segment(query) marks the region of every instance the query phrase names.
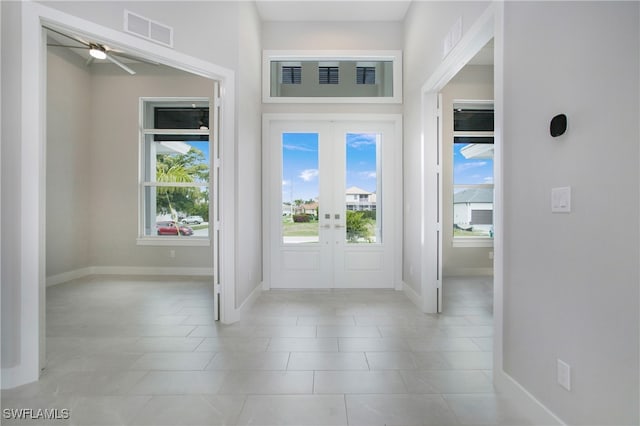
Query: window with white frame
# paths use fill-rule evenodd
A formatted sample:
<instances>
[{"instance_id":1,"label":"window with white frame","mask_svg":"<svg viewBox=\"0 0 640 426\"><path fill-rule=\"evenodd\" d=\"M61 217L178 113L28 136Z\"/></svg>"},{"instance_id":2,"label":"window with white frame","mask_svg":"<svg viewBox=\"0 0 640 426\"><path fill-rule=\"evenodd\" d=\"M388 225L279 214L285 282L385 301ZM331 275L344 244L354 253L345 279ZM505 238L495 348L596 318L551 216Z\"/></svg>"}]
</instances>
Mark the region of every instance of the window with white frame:
<instances>
[{"instance_id":1,"label":"window with white frame","mask_svg":"<svg viewBox=\"0 0 640 426\"><path fill-rule=\"evenodd\" d=\"M208 243L210 234L209 213L211 187L210 182L210 163L209 98L190 98L168 99L142 98L141 102L140 117L141 140L140 159L140 223L139 242L152 244L169 241L196 245Z\"/></svg>"},{"instance_id":2,"label":"window with white frame","mask_svg":"<svg viewBox=\"0 0 640 426\"><path fill-rule=\"evenodd\" d=\"M268 51L263 51L263 102L270 103L402 103L402 55L399 51Z\"/></svg>"},{"instance_id":3,"label":"window with white frame","mask_svg":"<svg viewBox=\"0 0 640 426\"><path fill-rule=\"evenodd\" d=\"M453 175L453 231L454 243L464 241L471 242L481 240L490 240L493 236L493 207L494 189L493 184L494 144L494 117L493 104L485 102L455 102L454 106Z\"/></svg>"}]
</instances>

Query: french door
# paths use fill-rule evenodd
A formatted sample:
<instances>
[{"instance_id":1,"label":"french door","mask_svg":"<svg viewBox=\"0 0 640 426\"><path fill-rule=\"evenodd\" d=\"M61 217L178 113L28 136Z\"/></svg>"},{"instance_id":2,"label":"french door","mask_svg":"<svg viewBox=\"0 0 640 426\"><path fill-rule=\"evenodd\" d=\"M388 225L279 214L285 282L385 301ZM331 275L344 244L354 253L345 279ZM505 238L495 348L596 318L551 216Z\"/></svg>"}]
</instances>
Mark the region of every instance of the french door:
<instances>
[{"instance_id":1,"label":"french door","mask_svg":"<svg viewBox=\"0 0 640 426\"><path fill-rule=\"evenodd\" d=\"M266 277L271 288L393 288L400 283L395 277L400 257L397 247L400 232L398 208L401 204L397 161L401 152L398 118L386 116L387 120L330 121L314 120L266 120L265 159L265 193L266 197L265 246Z\"/></svg>"}]
</instances>

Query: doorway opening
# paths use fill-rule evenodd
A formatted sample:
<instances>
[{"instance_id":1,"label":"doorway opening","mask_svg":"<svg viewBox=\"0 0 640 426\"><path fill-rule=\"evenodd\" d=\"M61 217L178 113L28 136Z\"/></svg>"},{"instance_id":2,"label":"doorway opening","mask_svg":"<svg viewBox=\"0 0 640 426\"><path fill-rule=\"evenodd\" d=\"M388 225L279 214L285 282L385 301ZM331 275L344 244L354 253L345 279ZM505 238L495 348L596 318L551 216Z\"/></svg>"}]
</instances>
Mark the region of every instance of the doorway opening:
<instances>
[{"instance_id":1,"label":"doorway opening","mask_svg":"<svg viewBox=\"0 0 640 426\"><path fill-rule=\"evenodd\" d=\"M219 204L214 160L219 157L218 113L214 108L218 93L218 81L156 63L152 63L118 50L127 58L120 59L134 75L109 62L87 61L85 49L77 49L74 40L80 36L47 29L47 93L46 224L46 259L45 274L48 286L96 273L136 275L158 268L160 274L187 275L202 275L208 278L213 295L211 308L214 318L218 319L219 301L214 282L214 258L219 249L219 239L212 234L212 224L217 221L213 207ZM133 266L122 268L127 258Z\"/></svg>"},{"instance_id":2,"label":"doorway opening","mask_svg":"<svg viewBox=\"0 0 640 426\"><path fill-rule=\"evenodd\" d=\"M441 128L440 150L442 157L441 170L442 202L441 206L442 234L442 293L439 301L438 312L449 313L466 310L473 312L473 306L483 305L487 307L481 314L492 315L491 303L483 303L487 297L491 298L493 273L494 201L494 86L493 38L454 76L440 92L440 106ZM474 278L464 281L469 288L463 288L460 278ZM462 297L462 292L468 296L475 295L478 304L470 297ZM481 289L473 289L474 283L480 283Z\"/></svg>"},{"instance_id":3,"label":"doorway opening","mask_svg":"<svg viewBox=\"0 0 640 426\"><path fill-rule=\"evenodd\" d=\"M422 295L423 311L435 313L442 309L443 245L443 206L442 168L444 159L442 153L441 100L440 92L447 84L489 41L493 40L494 82L493 93L495 130L494 157L494 200L493 221L494 225L493 246L493 336L494 381L503 383L503 344L502 339L503 319L503 248L501 231L503 226L502 207L502 167L503 155L502 151L503 101L503 58L504 54L503 23L504 5L496 4L489 7L481 17L476 21L423 86L422 91L424 150L424 168L425 176L423 184L424 197L423 212L425 227L423 257L425 261L422 268Z\"/></svg>"},{"instance_id":4,"label":"doorway opening","mask_svg":"<svg viewBox=\"0 0 640 426\"><path fill-rule=\"evenodd\" d=\"M39 166L25 175L21 184L25 207L23 221L35 230L23 237L23 248L34 255L23 262L22 289L22 300L36 305L37 309L23 310L21 325L21 352L26 355L12 378L12 383L21 384L36 380L46 361L46 237L46 159L44 155L46 151L46 39L44 26L100 40L107 40L116 48L130 51L148 60L193 73L220 82L227 94L215 105L225 109L226 114L220 116L224 124L220 138L220 145L226 145L224 152L233 152L234 141L233 124L234 75L232 71L117 32L88 21L66 14L39 4L26 4L23 8L24 17L22 31L23 68L31 71L23 74L22 83L23 111L29 111L28 116L23 113L21 122L23 150L33 154L29 161ZM233 255L228 254L216 260L222 265L213 275L220 278L218 289L225 287L228 291L222 292L222 321L233 321L235 314L233 285L234 281ZM217 171L220 198L226 198L222 194L226 181L232 194L234 183L231 167L224 169L220 167ZM234 246L231 237L234 232L226 232L220 221L217 227L219 241L225 245ZM233 217L233 203L221 203L217 208L227 217ZM80 270L81 275L103 272L104 268L90 266Z\"/></svg>"}]
</instances>

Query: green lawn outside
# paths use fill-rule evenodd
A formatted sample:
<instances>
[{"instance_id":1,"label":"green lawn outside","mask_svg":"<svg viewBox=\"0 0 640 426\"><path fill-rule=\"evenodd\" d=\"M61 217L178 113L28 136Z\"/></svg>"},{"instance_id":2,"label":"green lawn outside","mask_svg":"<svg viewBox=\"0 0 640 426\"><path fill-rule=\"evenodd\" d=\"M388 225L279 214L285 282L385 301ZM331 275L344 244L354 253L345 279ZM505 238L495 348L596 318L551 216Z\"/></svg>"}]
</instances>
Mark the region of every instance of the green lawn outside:
<instances>
[{"instance_id":1,"label":"green lawn outside","mask_svg":"<svg viewBox=\"0 0 640 426\"><path fill-rule=\"evenodd\" d=\"M282 221L283 227L283 236L319 236L319 225L318 221L306 222L302 222L294 223L290 217L284 217Z\"/></svg>"}]
</instances>

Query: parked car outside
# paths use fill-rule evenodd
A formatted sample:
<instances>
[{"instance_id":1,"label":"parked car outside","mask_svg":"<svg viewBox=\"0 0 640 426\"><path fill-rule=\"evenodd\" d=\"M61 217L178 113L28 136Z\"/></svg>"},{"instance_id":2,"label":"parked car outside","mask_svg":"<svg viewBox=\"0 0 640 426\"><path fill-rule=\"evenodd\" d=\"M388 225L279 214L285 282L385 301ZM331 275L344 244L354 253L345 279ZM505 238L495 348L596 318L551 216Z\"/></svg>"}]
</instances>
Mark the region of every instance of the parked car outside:
<instances>
[{"instance_id":1,"label":"parked car outside","mask_svg":"<svg viewBox=\"0 0 640 426\"><path fill-rule=\"evenodd\" d=\"M204 221L202 217L200 216L188 216L182 220L183 223L188 224L199 224L203 222Z\"/></svg>"},{"instance_id":2,"label":"parked car outside","mask_svg":"<svg viewBox=\"0 0 640 426\"><path fill-rule=\"evenodd\" d=\"M193 229L187 226L177 224L173 221L163 221L156 223L157 235L181 235L188 236L193 235Z\"/></svg>"}]
</instances>

